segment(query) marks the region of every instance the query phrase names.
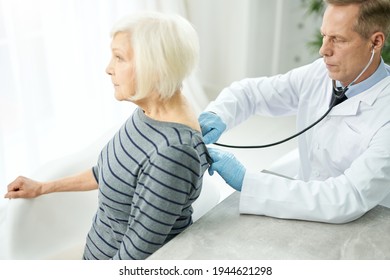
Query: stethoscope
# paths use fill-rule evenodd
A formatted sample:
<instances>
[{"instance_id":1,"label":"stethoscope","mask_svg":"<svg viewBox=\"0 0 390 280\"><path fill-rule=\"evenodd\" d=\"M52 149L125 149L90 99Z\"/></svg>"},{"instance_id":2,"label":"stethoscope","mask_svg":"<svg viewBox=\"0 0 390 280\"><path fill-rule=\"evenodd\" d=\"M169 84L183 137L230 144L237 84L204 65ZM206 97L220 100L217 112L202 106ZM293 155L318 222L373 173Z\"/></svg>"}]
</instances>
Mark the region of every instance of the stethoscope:
<instances>
[{"instance_id":1,"label":"stethoscope","mask_svg":"<svg viewBox=\"0 0 390 280\"><path fill-rule=\"evenodd\" d=\"M332 80L333 89L332 92L332 99L330 105L328 109L320 118L310 125L297 133L291 136L279 141L273 143L262 145L253 145L245 146L235 145L231 145L219 143L214 143L214 145L229 148L246 149L265 148L275 146L281 144L290 140L304 133L316 125L326 117L334 107L346 99L346 93L350 86L351 86L359 79L372 63L375 52L374 46L373 46L371 54L369 61L357 77L349 84L343 88L338 88L336 85L336 81Z\"/></svg>"}]
</instances>

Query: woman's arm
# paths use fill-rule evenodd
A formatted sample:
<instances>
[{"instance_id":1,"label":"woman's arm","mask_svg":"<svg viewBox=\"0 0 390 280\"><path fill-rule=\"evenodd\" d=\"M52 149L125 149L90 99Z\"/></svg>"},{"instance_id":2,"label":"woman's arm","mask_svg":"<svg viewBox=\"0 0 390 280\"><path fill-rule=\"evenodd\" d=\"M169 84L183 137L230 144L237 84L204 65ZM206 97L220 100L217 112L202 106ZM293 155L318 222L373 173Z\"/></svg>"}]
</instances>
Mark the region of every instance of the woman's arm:
<instances>
[{"instance_id":1,"label":"woman's arm","mask_svg":"<svg viewBox=\"0 0 390 280\"><path fill-rule=\"evenodd\" d=\"M4 197L9 199L18 198L34 198L41 195L55 192L76 191L86 191L90 190L97 189L98 185L91 169L76 175L52 181L46 182L41 182L37 181L21 176L17 178L11 183L8 186L8 191Z\"/></svg>"}]
</instances>

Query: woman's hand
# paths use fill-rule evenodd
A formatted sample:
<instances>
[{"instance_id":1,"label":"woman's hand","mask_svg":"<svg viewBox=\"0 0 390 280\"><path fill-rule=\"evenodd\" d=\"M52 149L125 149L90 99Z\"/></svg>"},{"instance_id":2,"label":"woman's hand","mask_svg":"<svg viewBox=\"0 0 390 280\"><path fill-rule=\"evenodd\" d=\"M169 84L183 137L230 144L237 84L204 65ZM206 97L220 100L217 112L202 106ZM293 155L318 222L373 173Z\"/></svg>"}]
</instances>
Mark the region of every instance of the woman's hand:
<instances>
[{"instance_id":1,"label":"woman's hand","mask_svg":"<svg viewBox=\"0 0 390 280\"><path fill-rule=\"evenodd\" d=\"M8 185L8 191L5 195L4 197L7 198L11 199L16 198L34 198L42 194L42 183L33 180L22 176L18 176L13 182Z\"/></svg>"}]
</instances>

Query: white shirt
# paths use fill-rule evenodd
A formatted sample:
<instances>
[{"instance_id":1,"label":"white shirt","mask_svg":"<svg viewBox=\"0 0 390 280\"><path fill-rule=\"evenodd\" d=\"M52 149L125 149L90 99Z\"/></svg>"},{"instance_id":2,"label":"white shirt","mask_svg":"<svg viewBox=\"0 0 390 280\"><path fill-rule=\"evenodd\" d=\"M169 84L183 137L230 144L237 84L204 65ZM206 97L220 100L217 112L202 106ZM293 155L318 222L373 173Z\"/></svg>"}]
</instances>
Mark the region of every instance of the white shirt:
<instances>
[{"instance_id":1,"label":"white shirt","mask_svg":"<svg viewBox=\"0 0 390 280\"><path fill-rule=\"evenodd\" d=\"M359 217L380 203L390 192L390 77L386 77L374 85L333 108L329 115L317 125L299 137L300 172L297 180L291 180L278 176L247 170L244 178L240 202L240 213L264 215L282 218L298 219L337 223L348 222ZM332 83L321 58L313 63L293 70L283 75L242 80L223 90L216 100L209 105L206 110L215 112L230 128L240 123L253 114L276 116L297 114L297 131L299 131L310 125L324 114L329 106L332 90Z\"/></svg>"}]
</instances>

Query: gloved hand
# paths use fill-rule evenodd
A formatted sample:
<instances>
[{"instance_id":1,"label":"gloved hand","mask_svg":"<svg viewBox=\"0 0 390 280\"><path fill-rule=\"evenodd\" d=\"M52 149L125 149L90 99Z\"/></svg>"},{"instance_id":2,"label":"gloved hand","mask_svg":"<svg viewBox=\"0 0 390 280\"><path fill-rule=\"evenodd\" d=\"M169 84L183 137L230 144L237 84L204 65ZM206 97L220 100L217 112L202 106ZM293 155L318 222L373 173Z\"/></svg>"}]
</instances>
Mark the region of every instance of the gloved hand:
<instances>
[{"instance_id":1,"label":"gloved hand","mask_svg":"<svg viewBox=\"0 0 390 280\"><path fill-rule=\"evenodd\" d=\"M208 151L213 161L208 171L210 175L214 175L214 171L217 171L225 181L228 184L236 190L241 192L241 190L246 169L235 157L233 154L218 149L208 148Z\"/></svg>"},{"instance_id":2,"label":"gloved hand","mask_svg":"<svg viewBox=\"0 0 390 280\"><path fill-rule=\"evenodd\" d=\"M201 129L203 137L203 141L207 144L215 143L226 129L226 125L219 116L214 113L210 112L204 112L202 113L201 113L198 119Z\"/></svg>"}]
</instances>

